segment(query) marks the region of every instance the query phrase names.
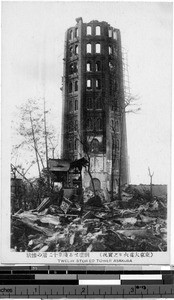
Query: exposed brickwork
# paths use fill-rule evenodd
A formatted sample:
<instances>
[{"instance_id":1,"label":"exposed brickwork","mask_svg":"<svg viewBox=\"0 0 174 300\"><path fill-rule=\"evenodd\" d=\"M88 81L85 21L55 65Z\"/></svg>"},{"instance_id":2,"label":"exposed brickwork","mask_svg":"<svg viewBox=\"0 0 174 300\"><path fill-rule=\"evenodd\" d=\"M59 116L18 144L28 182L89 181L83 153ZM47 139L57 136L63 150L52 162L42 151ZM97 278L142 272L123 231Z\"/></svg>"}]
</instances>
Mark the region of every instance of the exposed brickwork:
<instances>
[{"instance_id":1,"label":"exposed brickwork","mask_svg":"<svg viewBox=\"0 0 174 300\"><path fill-rule=\"evenodd\" d=\"M110 190L111 178L111 172L115 188L118 184L119 171L121 174L121 183L127 183L127 150L126 131L125 114L123 113L124 101L123 73L122 66L121 36L119 30L112 27L106 22L93 21L84 24L82 18L78 18L75 26L68 29L66 33L64 55L63 97L62 140L62 157L73 160L85 156L85 151L90 155L93 178L99 179L101 183L101 188L105 191ZM86 171L83 175L83 180L85 187L90 186L90 179Z\"/></svg>"}]
</instances>

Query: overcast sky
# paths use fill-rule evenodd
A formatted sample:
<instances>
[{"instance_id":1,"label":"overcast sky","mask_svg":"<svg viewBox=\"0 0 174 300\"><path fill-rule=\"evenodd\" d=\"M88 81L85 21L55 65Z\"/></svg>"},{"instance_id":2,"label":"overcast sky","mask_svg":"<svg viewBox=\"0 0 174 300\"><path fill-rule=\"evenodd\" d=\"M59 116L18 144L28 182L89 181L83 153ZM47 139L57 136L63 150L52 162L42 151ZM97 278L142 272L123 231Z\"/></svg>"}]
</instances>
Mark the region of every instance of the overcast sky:
<instances>
[{"instance_id":1,"label":"overcast sky","mask_svg":"<svg viewBox=\"0 0 174 300\"><path fill-rule=\"evenodd\" d=\"M61 104L62 98L60 89L63 72L63 59L65 31L70 27L76 25L76 17L82 17L85 23L92 20L105 21L121 31L122 45L126 50L128 55L129 77L131 91L133 95L138 95L141 106L141 111L138 115L132 114L127 115L128 150L130 159L131 183L149 183L148 166L154 171L153 183L168 183L170 178L171 110L172 76L172 3L160 2L148 2L144 3L136 2L103 2L2 2L2 106L4 117L2 125L3 129L8 127L7 123L12 115L14 118L15 106L30 98L46 97L48 107L52 107L52 120L56 124L58 132L60 132L61 112ZM8 135L4 133L5 138L4 145L8 143Z\"/></svg>"}]
</instances>

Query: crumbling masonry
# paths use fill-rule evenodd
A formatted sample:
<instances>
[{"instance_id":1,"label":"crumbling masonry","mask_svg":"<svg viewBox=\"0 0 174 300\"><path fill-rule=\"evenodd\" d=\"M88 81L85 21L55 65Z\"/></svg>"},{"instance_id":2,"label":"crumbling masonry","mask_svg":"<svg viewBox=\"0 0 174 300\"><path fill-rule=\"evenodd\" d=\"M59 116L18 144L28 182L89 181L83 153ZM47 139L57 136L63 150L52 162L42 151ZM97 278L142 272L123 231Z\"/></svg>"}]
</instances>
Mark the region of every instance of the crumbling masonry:
<instances>
[{"instance_id":1,"label":"crumbling masonry","mask_svg":"<svg viewBox=\"0 0 174 300\"><path fill-rule=\"evenodd\" d=\"M128 183L127 145L124 98L123 68L120 31L112 27L106 22L100 22L95 20L84 24L82 18L78 18L75 26L68 29L65 36L64 59L63 90L63 107L62 130L62 159L69 159L72 161L83 157L90 158L91 171L96 189L102 189L105 195L113 189L117 192L119 184L122 185ZM85 169L82 175L84 188L91 187L90 176Z\"/></svg>"}]
</instances>

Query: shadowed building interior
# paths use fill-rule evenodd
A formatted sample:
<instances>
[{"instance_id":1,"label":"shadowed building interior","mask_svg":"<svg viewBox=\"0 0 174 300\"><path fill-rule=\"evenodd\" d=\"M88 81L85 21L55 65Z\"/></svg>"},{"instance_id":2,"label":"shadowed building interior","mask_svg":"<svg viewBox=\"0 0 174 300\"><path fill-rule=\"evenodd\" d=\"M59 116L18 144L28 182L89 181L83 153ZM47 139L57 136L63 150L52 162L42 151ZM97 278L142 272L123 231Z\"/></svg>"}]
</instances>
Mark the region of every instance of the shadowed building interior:
<instances>
[{"instance_id":1,"label":"shadowed building interior","mask_svg":"<svg viewBox=\"0 0 174 300\"><path fill-rule=\"evenodd\" d=\"M64 56L63 93L62 139L62 159L68 159L72 161L85 157L90 161L90 170L97 190L103 189L105 195L113 189L117 192L119 184L123 185L128 183L127 141L126 132L125 103L121 38L119 30L110 26L107 22L101 22L94 20L88 23L83 23L82 18L77 18L75 26L68 29L65 36ZM84 188L91 188L91 179L86 169L84 169L82 175Z\"/></svg>"}]
</instances>

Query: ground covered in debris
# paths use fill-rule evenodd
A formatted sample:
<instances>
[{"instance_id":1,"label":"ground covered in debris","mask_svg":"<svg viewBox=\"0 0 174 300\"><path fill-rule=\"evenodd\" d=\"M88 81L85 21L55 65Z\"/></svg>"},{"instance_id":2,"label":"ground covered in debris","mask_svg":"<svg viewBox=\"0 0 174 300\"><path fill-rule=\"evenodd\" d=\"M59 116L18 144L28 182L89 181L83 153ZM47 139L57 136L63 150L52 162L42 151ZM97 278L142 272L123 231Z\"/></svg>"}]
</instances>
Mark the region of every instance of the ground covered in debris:
<instances>
[{"instance_id":1,"label":"ground covered in debris","mask_svg":"<svg viewBox=\"0 0 174 300\"><path fill-rule=\"evenodd\" d=\"M106 203L98 196L89 199L84 203L82 212L80 205L76 203L66 202L63 204L65 207L49 203L49 199L45 200L46 205L41 205L39 209L24 211L19 211L12 216L11 227L11 245L12 251L27 251L31 252L36 251L46 251L50 252L57 251L71 251L85 252L104 251L167 251L167 200L166 196L156 197L152 199L147 191L143 192L133 189L128 188L123 193L121 201L117 200Z\"/></svg>"}]
</instances>

